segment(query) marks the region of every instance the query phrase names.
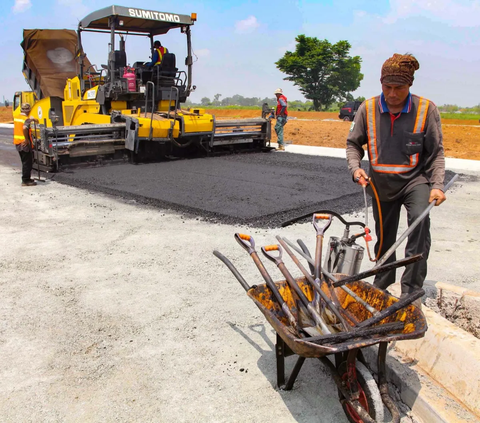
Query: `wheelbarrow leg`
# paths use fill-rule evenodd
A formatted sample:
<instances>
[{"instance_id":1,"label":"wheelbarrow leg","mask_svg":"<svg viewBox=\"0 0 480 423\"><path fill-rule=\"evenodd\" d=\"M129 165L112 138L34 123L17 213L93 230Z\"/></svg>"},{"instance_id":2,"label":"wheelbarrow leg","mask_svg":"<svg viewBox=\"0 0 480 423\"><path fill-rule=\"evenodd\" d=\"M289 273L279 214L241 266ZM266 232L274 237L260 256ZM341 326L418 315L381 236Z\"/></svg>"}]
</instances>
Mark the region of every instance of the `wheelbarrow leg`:
<instances>
[{"instance_id":1,"label":"wheelbarrow leg","mask_svg":"<svg viewBox=\"0 0 480 423\"><path fill-rule=\"evenodd\" d=\"M383 402L390 412L392 416L392 423L400 423L400 414L397 406L392 399L389 394L388 389L388 384L386 378L386 358L388 342L379 342L378 359L378 383L379 389L381 396Z\"/></svg>"},{"instance_id":2,"label":"wheelbarrow leg","mask_svg":"<svg viewBox=\"0 0 480 423\"><path fill-rule=\"evenodd\" d=\"M289 347L285 343L277 332L276 339L276 351L277 373L277 385L280 389L285 390L291 390L305 360L305 357L299 356L297 361L289 377L287 382L285 384L285 357L293 354Z\"/></svg>"}]
</instances>

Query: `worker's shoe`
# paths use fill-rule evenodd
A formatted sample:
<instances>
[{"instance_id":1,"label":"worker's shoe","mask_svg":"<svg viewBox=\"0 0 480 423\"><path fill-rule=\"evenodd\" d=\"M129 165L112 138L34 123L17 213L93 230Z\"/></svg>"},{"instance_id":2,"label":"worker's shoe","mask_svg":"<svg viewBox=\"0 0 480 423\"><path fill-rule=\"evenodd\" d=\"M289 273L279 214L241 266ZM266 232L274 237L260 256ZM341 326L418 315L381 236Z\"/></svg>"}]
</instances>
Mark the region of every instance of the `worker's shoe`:
<instances>
[{"instance_id":1,"label":"worker's shoe","mask_svg":"<svg viewBox=\"0 0 480 423\"><path fill-rule=\"evenodd\" d=\"M279 145L276 150L281 151L285 151L285 146L283 145Z\"/></svg>"},{"instance_id":2,"label":"worker's shoe","mask_svg":"<svg viewBox=\"0 0 480 423\"><path fill-rule=\"evenodd\" d=\"M34 186L38 184L33 180L30 180L22 182L22 186Z\"/></svg>"},{"instance_id":3,"label":"worker's shoe","mask_svg":"<svg viewBox=\"0 0 480 423\"><path fill-rule=\"evenodd\" d=\"M418 308L418 309L422 310L422 298L418 298L418 299L412 302L412 304Z\"/></svg>"},{"instance_id":4,"label":"worker's shoe","mask_svg":"<svg viewBox=\"0 0 480 423\"><path fill-rule=\"evenodd\" d=\"M422 297L418 298L411 303L413 305L421 310L422 310ZM409 295L404 293L403 295L402 293L400 298L403 298Z\"/></svg>"}]
</instances>

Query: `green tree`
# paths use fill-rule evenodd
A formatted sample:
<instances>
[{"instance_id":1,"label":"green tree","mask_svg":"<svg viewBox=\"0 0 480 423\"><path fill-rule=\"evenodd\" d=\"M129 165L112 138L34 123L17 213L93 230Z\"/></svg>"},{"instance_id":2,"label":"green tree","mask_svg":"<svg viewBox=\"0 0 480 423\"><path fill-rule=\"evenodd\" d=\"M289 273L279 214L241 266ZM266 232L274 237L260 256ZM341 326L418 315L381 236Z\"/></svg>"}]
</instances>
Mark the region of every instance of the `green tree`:
<instances>
[{"instance_id":1,"label":"green tree","mask_svg":"<svg viewBox=\"0 0 480 423\"><path fill-rule=\"evenodd\" d=\"M275 63L278 69L289 76L283 78L293 82L300 90L306 98L313 101L313 106L315 110L327 109L333 102L345 100L350 91L354 91L358 88L363 77L360 71L362 59L358 56L350 57L349 52L351 46L348 41L340 41L333 45L327 40L320 40L315 37L308 37L299 34L296 38L296 47L295 52L287 51L284 56Z\"/></svg>"},{"instance_id":2,"label":"green tree","mask_svg":"<svg viewBox=\"0 0 480 423\"><path fill-rule=\"evenodd\" d=\"M220 103L220 97L223 95L221 94L215 94L214 97L213 104L215 105L219 105Z\"/></svg>"},{"instance_id":3,"label":"green tree","mask_svg":"<svg viewBox=\"0 0 480 423\"><path fill-rule=\"evenodd\" d=\"M211 104L211 100L209 98L205 97L204 96L201 100L201 105L204 106L209 106L207 105Z\"/></svg>"}]
</instances>

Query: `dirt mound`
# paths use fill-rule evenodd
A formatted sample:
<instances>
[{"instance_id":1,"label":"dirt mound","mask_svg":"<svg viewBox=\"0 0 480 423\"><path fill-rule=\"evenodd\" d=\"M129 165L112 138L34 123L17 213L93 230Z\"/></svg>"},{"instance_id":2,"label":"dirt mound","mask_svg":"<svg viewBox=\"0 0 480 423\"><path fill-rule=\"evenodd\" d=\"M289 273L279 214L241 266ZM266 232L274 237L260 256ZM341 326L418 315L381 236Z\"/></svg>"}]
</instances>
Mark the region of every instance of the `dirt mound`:
<instances>
[{"instance_id":1,"label":"dirt mound","mask_svg":"<svg viewBox=\"0 0 480 423\"><path fill-rule=\"evenodd\" d=\"M261 112L260 108L256 110L230 109L206 109L206 113L214 114L216 118L246 118L261 117ZM288 110L289 118L322 120L325 119L334 119L338 120L338 113L334 112L305 112Z\"/></svg>"},{"instance_id":2,"label":"dirt mound","mask_svg":"<svg viewBox=\"0 0 480 423\"><path fill-rule=\"evenodd\" d=\"M13 122L12 111L12 107L10 106L8 107L0 107L0 123L9 123Z\"/></svg>"},{"instance_id":3,"label":"dirt mound","mask_svg":"<svg viewBox=\"0 0 480 423\"><path fill-rule=\"evenodd\" d=\"M429 297L426 301L426 305L434 311L457 326L470 333L475 337L480 339L480 318L478 315L478 306L473 308L472 304L467 301L464 296L459 297L459 296L440 295L435 299Z\"/></svg>"},{"instance_id":4,"label":"dirt mound","mask_svg":"<svg viewBox=\"0 0 480 423\"><path fill-rule=\"evenodd\" d=\"M289 111L289 120L285 128L284 140L293 144L340 148L344 148L351 123L340 121L336 112L307 112ZM480 160L480 126L477 120L455 120L443 119L442 124L445 153L447 157ZM248 118L260 116L260 110L238 110L208 109L207 112L212 114L219 118ZM271 141L277 141L274 133ZM273 126L276 121L272 121Z\"/></svg>"}]
</instances>

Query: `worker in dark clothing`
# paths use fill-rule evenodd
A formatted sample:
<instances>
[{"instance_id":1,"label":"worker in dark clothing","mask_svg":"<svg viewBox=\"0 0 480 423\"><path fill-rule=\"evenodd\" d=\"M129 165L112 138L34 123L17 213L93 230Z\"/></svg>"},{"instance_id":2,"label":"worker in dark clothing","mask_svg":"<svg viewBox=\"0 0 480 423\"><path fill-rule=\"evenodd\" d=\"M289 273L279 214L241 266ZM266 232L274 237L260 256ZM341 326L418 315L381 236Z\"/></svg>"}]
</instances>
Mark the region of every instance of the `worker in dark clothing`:
<instances>
[{"instance_id":1,"label":"worker in dark clothing","mask_svg":"<svg viewBox=\"0 0 480 423\"><path fill-rule=\"evenodd\" d=\"M277 150L283 151L285 150L284 139L284 127L287 122L288 115L287 106L287 99L283 92L281 88L277 88L274 93L277 99L277 106L275 114L276 119L275 132L276 130L278 141L277 139L278 146Z\"/></svg>"},{"instance_id":2,"label":"worker in dark clothing","mask_svg":"<svg viewBox=\"0 0 480 423\"><path fill-rule=\"evenodd\" d=\"M161 64L163 59L164 54L168 53L168 52L167 48L163 47L160 42L160 41L156 40L154 43L154 48L153 50L152 61L146 65L150 67L156 66Z\"/></svg>"},{"instance_id":3,"label":"worker in dark clothing","mask_svg":"<svg viewBox=\"0 0 480 423\"><path fill-rule=\"evenodd\" d=\"M376 200L372 200L377 240L375 252L379 258L396 242L401 206L406 207L408 224L410 226L432 201L436 200L436 207L445 201L444 187L445 163L440 116L437 108L430 100L411 94L410 89L414 79L414 72L419 69L419 63L413 56L396 54L383 63L381 74L382 94L365 101L360 107L352 124L347 139L346 155L349 169L354 180L363 186L372 182L379 196L379 207ZM401 280L402 297L422 288L427 272L427 260L431 244L429 215L413 231L408 238L404 256L409 256L422 253L425 259L407 266ZM376 275L374 282L375 287L386 289L395 282L395 270ZM370 164L369 175L360 167L366 143ZM380 221L383 228L383 241L380 255L378 251L380 242ZM396 260L394 253L385 263ZM367 191L372 195L373 189L368 186ZM421 305L420 298L415 304Z\"/></svg>"},{"instance_id":4,"label":"worker in dark clothing","mask_svg":"<svg viewBox=\"0 0 480 423\"><path fill-rule=\"evenodd\" d=\"M20 156L22 164L22 186L35 186L36 182L30 178L33 165L33 144L30 126L32 122L38 123L38 119L30 118L29 115L31 108L30 104L25 103L21 105L21 112L19 116L14 118L14 139L13 137L14 144Z\"/></svg>"}]
</instances>

